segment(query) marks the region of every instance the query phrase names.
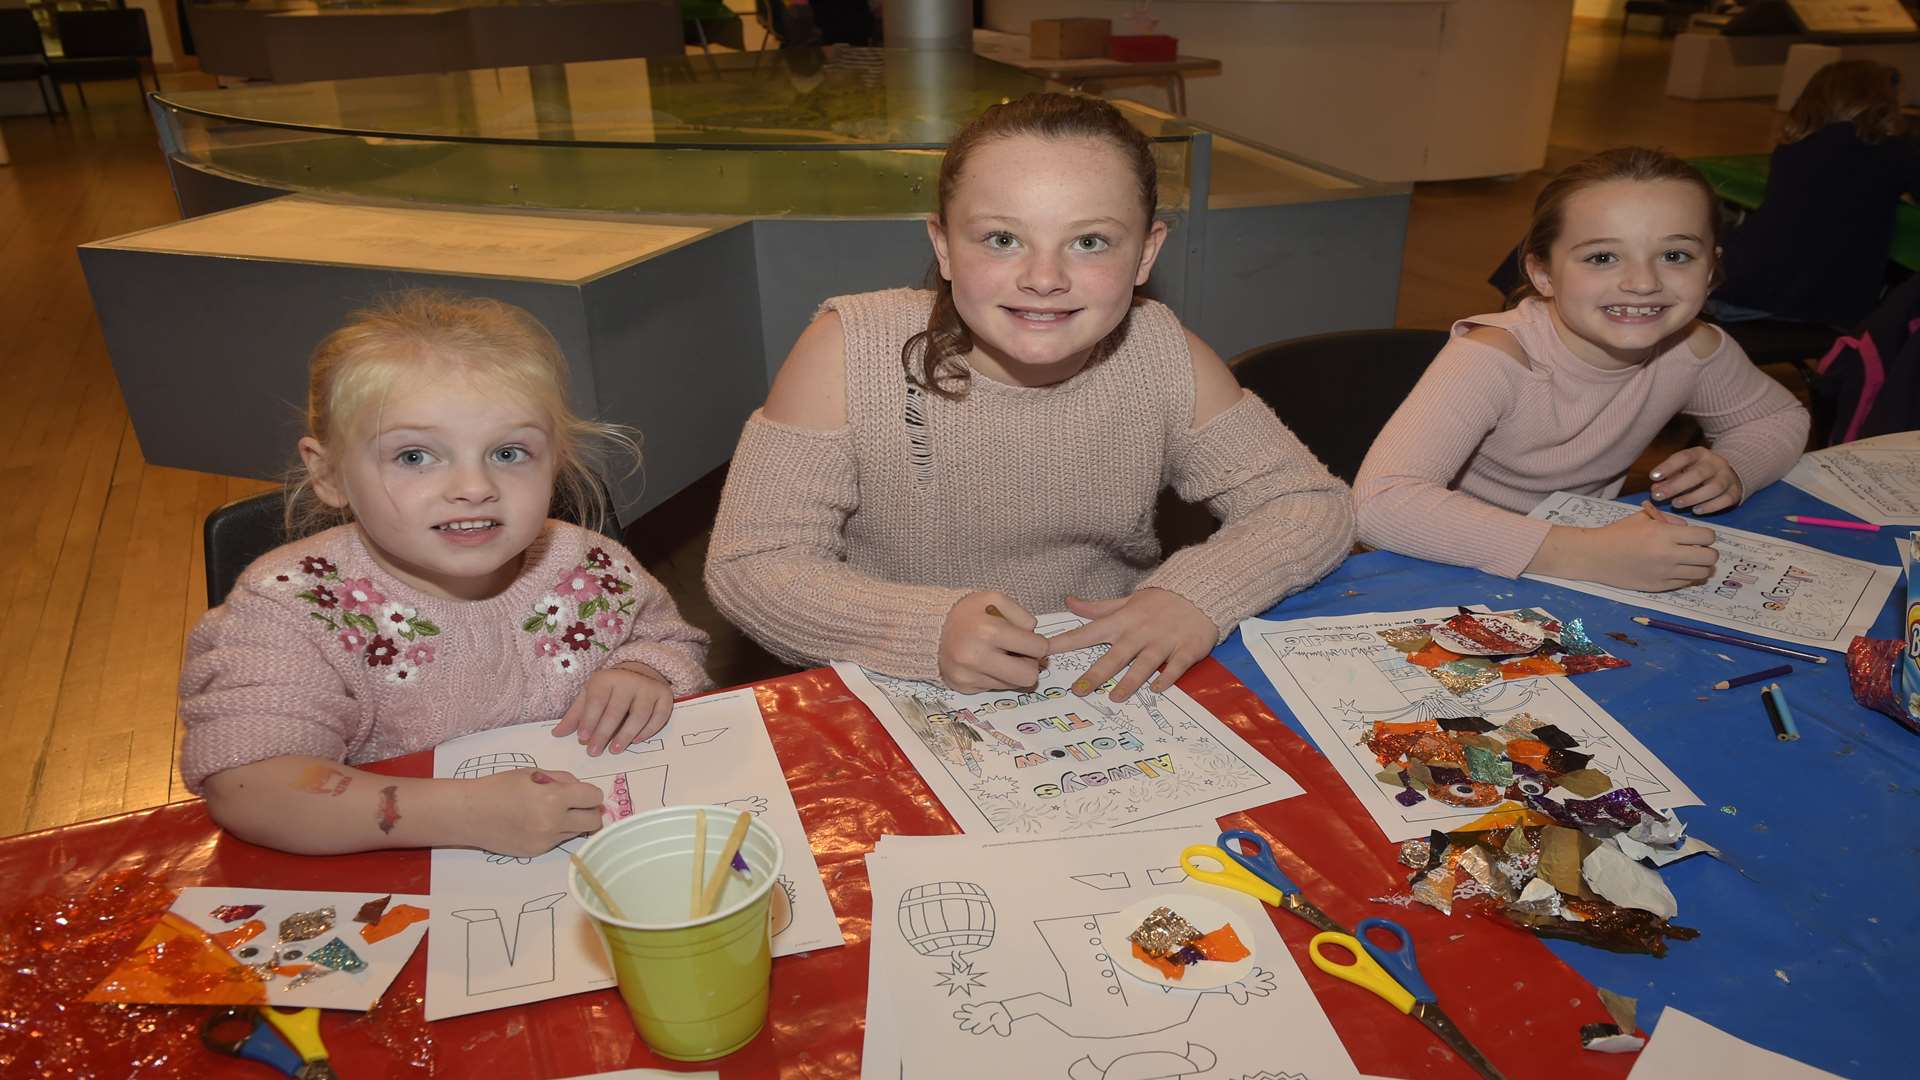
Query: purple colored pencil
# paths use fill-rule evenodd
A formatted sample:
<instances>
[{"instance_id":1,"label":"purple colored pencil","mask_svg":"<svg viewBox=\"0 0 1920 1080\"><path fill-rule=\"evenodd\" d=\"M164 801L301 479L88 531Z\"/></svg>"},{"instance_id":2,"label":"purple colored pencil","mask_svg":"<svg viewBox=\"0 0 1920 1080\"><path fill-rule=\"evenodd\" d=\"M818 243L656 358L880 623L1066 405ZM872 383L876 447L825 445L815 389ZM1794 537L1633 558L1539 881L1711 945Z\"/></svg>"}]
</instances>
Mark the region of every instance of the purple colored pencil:
<instances>
[{"instance_id":1,"label":"purple colored pencil","mask_svg":"<svg viewBox=\"0 0 1920 1080\"><path fill-rule=\"evenodd\" d=\"M1736 646L1788 657L1811 663L1826 665L1828 658L1762 641L1701 629L1642 616L1635 616L1632 620L1640 625Z\"/></svg>"},{"instance_id":2,"label":"purple colored pencil","mask_svg":"<svg viewBox=\"0 0 1920 1080\"><path fill-rule=\"evenodd\" d=\"M1782 665L1717 682L1713 688L1717 690L1725 690L1745 686L1752 683L1775 677L1790 675L1794 669L1789 665Z\"/></svg>"}]
</instances>

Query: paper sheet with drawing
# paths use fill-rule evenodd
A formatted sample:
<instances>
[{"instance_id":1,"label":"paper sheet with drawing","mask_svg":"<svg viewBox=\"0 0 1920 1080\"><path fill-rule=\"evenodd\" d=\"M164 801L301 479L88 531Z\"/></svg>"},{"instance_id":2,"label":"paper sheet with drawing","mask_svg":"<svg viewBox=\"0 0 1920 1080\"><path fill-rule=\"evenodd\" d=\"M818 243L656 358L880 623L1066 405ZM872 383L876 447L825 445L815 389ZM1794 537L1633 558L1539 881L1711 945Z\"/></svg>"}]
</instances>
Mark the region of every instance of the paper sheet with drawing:
<instances>
[{"instance_id":1,"label":"paper sheet with drawing","mask_svg":"<svg viewBox=\"0 0 1920 1080\"><path fill-rule=\"evenodd\" d=\"M1125 704L1109 702L1104 688L1081 699L1067 690L1106 647L1051 656L1035 691L961 694L937 685L884 676L845 662L834 664L836 672L877 717L964 832L1038 835L1098 832L1135 825L1209 822L1221 816L1303 793L1297 783L1177 687L1162 695L1144 688ZM1075 615L1043 615L1037 630L1049 638L1086 622ZM927 707L924 718L912 706L916 700Z\"/></svg>"},{"instance_id":2,"label":"paper sheet with drawing","mask_svg":"<svg viewBox=\"0 0 1920 1080\"><path fill-rule=\"evenodd\" d=\"M1787 482L1862 520L1879 525L1920 525L1920 432L1902 432L1804 454L1785 478Z\"/></svg>"},{"instance_id":3,"label":"paper sheet with drawing","mask_svg":"<svg viewBox=\"0 0 1920 1080\"><path fill-rule=\"evenodd\" d=\"M1793 542L1717 525L1709 519L1697 522L1714 530L1719 558L1713 577L1705 584L1663 593L1649 593L1531 574L1527 577L1634 606L1778 640L1843 652L1854 636L1867 632L1900 576L1897 568L1825 553ZM1601 527L1640 510L1636 506L1557 491L1539 504L1529 516L1573 527Z\"/></svg>"},{"instance_id":4,"label":"paper sheet with drawing","mask_svg":"<svg viewBox=\"0 0 1920 1080\"><path fill-rule=\"evenodd\" d=\"M1620 787L1634 787L1650 805L1661 810L1700 803L1690 789L1570 678L1537 677L1501 682L1457 696L1380 637L1378 631L1454 615L1455 607L1413 611L1280 621L1250 619L1240 624L1245 644L1276 690L1392 842L1424 837L1433 829L1446 831L1484 816L1486 808L1455 806L1431 797L1406 805L1395 798L1404 788L1381 781L1379 762L1362 740L1374 724L1478 716L1498 726L1522 714L1557 727L1577 741L1577 751L1593 755L1592 765Z\"/></svg>"},{"instance_id":5,"label":"paper sheet with drawing","mask_svg":"<svg viewBox=\"0 0 1920 1080\"><path fill-rule=\"evenodd\" d=\"M590 757L575 739L552 737L553 723L526 724L479 733L443 744L435 750L435 777L473 777L514 768L537 767L565 771L600 786L616 819L667 804L712 803L753 811L780 836L786 865L775 892L773 953L776 957L844 943L752 690L742 689L677 703L671 721L657 736L622 753ZM429 934L426 1017L432 1020L612 986L614 981L597 934L567 893L568 852L585 843L577 839L534 859L519 859L468 850L436 848L431 857L433 916Z\"/></svg>"},{"instance_id":6,"label":"paper sheet with drawing","mask_svg":"<svg viewBox=\"0 0 1920 1080\"><path fill-rule=\"evenodd\" d=\"M867 860L874 905L869 985L888 991L869 995L863 1078L1018 1077L1028 1080L1092 1080L1189 1075L1339 1080L1357 1076L1350 1059L1259 901L1187 879L1177 860L1182 847L1215 841L1218 829L1184 827L1099 836L1022 840L961 836L884 838ZM1182 896L1202 897L1228 910L1253 959L1253 971L1219 990L1166 989L1134 978L1112 963L1107 952L1131 948L1118 913L1147 898L1180 911Z\"/></svg>"}]
</instances>

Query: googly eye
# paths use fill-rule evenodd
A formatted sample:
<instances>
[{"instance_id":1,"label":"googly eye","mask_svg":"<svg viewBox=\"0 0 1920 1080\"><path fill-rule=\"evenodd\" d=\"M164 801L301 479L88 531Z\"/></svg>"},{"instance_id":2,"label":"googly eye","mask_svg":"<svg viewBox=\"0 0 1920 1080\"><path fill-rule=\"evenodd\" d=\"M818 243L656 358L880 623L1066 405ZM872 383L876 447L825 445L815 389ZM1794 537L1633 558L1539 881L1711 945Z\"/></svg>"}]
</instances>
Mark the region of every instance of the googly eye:
<instances>
[{"instance_id":1,"label":"googly eye","mask_svg":"<svg viewBox=\"0 0 1920 1080\"><path fill-rule=\"evenodd\" d=\"M257 947L249 945L241 948L237 953L237 957L244 960L253 958L259 955L260 950Z\"/></svg>"},{"instance_id":2,"label":"googly eye","mask_svg":"<svg viewBox=\"0 0 1920 1080\"><path fill-rule=\"evenodd\" d=\"M1463 798L1472 798L1475 794L1474 788L1471 784L1462 782L1451 785L1449 790L1454 795Z\"/></svg>"},{"instance_id":3,"label":"googly eye","mask_svg":"<svg viewBox=\"0 0 1920 1080\"><path fill-rule=\"evenodd\" d=\"M294 961L300 959L303 954L303 950L296 948L284 951L281 955L282 961Z\"/></svg>"},{"instance_id":4,"label":"googly eye","mask_svg":"<svg viewBox=\"0 0 1920 1080\"><path fill-rule=\"evenodd\" d=\"M1535 796L1543 795L1547 788L1536 779L1526 778L1517 781L1518 788L1525 794Z\"/></svg>"}]
</instances>

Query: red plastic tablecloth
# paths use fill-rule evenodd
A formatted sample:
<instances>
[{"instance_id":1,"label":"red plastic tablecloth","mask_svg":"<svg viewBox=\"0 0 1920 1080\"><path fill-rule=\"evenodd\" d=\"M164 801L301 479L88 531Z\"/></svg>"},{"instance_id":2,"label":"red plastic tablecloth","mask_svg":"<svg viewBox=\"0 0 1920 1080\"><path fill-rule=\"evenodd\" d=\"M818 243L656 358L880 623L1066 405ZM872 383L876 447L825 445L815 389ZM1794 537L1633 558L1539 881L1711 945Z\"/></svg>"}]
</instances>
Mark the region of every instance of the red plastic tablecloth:
<instances>
[{"instance_id":1,"label":"red plastic tablecloth","mask_svg":"<svg viewBox=\"0 0 1920 1080\"><path fill-rule=\"evenodd\" d=\"M774 963L769 1026L749 1047L714 1064L689 1066L656 1060L638 1039L615 991L607 990L432 1023L433 1074L459 1077L567 1077L626 1067L717 1068L723 1077L812 1078L858 1075L866 1004L871 900L863 857L880 835L956 832L951 819L875 719L829 669L816 669L754 685L847 944ZM1221 820L1225 826L1253 827L1275 838L1275 854L1306 894L1334 919L1348 925L1369 914L1390 914L1414 934L1423 971L1457 1025L1508 1077L1621 1077L1634 1059L1581 1050L1577 1028L1607 1019L1592 987L1531 936L1484 917L1372 905L1367 898L1405 892L1406 869L1326 759L1277 720L1260 700L1213 660L1194 668L1179 684L1300 782L1308 794ZM175 888L190 885L428 892L429 860L424 850L306 858L264 849L221 834L198 801L0 840L0 877L12 897L80 892L98 873L135 867ZM1473 1072L1421 1026L1369 993L1320 973L1304 955L1312 927L1274 910L1276 925L1361 1071L1396 1077L1469 1077ZM363 1017L329 1012L322 1028L338 1075L348 1080L424 1075L373 1041ZM207 1055L200 1075L265 1076L259 1066ZM375 768L398 775L429 775L432 755L422 752ZM127 1076L124 1046L98 1048L98 1076ZM394 985L417 988L424 973L425 949L419 950ZM180 1008L179 1023L197 1026L205 1009Z\"/></svg>"}]
</instances>

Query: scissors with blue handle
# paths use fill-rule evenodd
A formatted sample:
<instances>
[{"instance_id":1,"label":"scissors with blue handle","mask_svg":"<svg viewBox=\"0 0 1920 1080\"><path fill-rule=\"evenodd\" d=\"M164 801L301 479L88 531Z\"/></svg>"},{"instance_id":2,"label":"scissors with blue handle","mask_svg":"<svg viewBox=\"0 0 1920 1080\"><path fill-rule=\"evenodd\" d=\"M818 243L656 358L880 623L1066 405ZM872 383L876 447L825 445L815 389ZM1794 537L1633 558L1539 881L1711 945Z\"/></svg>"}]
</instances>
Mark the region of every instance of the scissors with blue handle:
<instances>
[{"instance_id":1,"label":"scissors with blue handle","mask_svg":"<svg viewBox=\"0 0 1920 1080\"><path fill-rule=\"evenodd\" d=\"M1388 919L1368 918L1357 923L1354 934L1324 932L1313 936L1308 947L1311 961L1324 972L1373 992L1403 1013L1415 1017L1487 1080L1506 1080L1471 1043L1438 1006L1436 996L1419 972L1411 937L1401 925ZM1376 929L1391 933L1400 944L1392 952L1370 940L1369 931ZM1351 954L1354 960L1343 964L1323 954L1323 944L1337 945Z\"/></svg>"},{"instance_id":2,"label":"scissors with blue handle","mask_svg":"<svg viewBox=\"0 0 1920 1080\"><path fill-rule=\"evenodd\" d=\"M1189 876L1197 880L1246 893L1271 906L1286 910L1323 931L1345 934L1346 930L1305 898L1300 889L1279 866L1273 856L1269 842L1259 834L1244 829L1233 829L1220 833L1217 845L1191 845L1181 852L1181 866ZM1194 861L1197 855L1219 863L1220 870L1205 869Z\"/></svg>"},{"instance_id":3,"label":"scissors with blue handle","mask_svg":"<svg viewBox=\"0 0 1920 1080\"><path fill-rule=\"evenodd\" d=\"M272 1008L222 1007L211 1014L201 1027L201 1040L208 1049L224 1055L257 1062L296 1080L337 1080L337 1075L327 1060L327 1051L318 1034L319 1010L313 1007L286 1013Z\"/></svg>"}]
</instances>

